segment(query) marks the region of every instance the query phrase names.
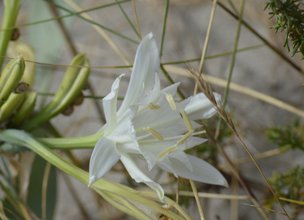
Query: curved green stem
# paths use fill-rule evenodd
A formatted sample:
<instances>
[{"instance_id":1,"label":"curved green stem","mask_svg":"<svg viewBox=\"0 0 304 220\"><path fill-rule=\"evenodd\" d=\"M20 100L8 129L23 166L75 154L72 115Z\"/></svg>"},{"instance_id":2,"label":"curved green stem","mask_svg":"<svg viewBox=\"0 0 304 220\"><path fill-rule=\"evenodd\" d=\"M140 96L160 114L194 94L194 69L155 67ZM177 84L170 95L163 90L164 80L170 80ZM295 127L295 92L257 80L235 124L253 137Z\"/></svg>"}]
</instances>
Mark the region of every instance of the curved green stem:
<instances>
[{"instance_id":1,"label":"curved green stem","mask_svg":"<svg viewBox=\"0 0 304 220\"><path fill-rule=\"evenodd\" d=\"M100 179L92 185L92 189L101 195L106 197L105 199L117 208L125 212L129 209L127 213L131 213L135 218L140 219L145 216L145 212L132 204L139 204L148 208L154 211L154 213L159 213L163 214L169 218L178 220L189 219L191 218L186 214L181 209L177 209L177 211L182 211L178 214L172 210L163 208L161 203L154 201L149 197L145 197L142 193L123 185L115 183L110 182L104 179ZM73 165L66 161L61 158L55 153L38 141L25 132L23 131L11 129L12 130L5 130L0 133L0 140L13 144L24 146L30 149L39 155L50 163L55 166L59 169L65 172L69 175L72 176L84 184L88 185L89 174L85 171Z\"/></svg>"},{"instance_id":2,"label":"curved green stem","mask_svg":"<svg viewBox=\"0 0 304 220\"><path fill-rule=\"evenodd\" d=\"M4 10L4 15L2 23L2 27L0 33L0 69L1 69L6 52L11 36L13 32L20 7L20 0L10 0L8 1L4 1L5 11Z\"/></svg>"},{"instance_id":3,"label":"curved green stem","mask_svg":"<svg viewBox=\"0 0 304 220\"><path fill-rule=\"evenodd\" d=\"M45 144L50 148L55 149L80 149L93 148L100 137L100 135L94 134L95 135L91 135L80 137L60 138L39 138L39 142L40 141Z\"/></svg>"}]
</instances>

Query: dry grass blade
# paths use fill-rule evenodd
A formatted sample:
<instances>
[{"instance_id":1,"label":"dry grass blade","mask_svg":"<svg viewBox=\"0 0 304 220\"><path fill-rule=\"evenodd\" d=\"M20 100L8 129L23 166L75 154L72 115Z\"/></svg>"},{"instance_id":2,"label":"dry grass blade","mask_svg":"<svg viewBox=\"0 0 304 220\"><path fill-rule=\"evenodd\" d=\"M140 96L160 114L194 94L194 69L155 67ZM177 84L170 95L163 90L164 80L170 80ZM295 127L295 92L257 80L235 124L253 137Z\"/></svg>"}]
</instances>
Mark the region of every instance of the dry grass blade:
<instances>
[{"instance_id":1,"label":"dry grass blade","mask_svg":"<svg viewBox=\"0 0 304 220\"><path fill-rule=\"evenodd\" d=\"M231 82L230 87L231 90L249 96L267 103L296 115L301 117L304 118L304 111L289 104L280 100L265 94L241 85ZM179 67L172 65L166 65L163 67L174 74L180 75L182 76L195 78L195 76L191 74L189 70ZM225 87L227 83L227 81L214 76L204 74L206 83L207 82L221 87Z\"/></svg>"},{"instance_id":2,"label":"dry grass blade","mask_svg":"<svg viewBox=\"0 0 304 220\"><path fill-rule=\"evenodd\" d=\"M217 110L218 113L230 128L238 139L243 149L248 155L265 183L267 187L272 194L275 199L280 205L281 208L287 217L290 219L290 217L281 203L277 195L270 184L269 183L266 176L258 164L254 156L249 149L243 140L243 139L236 128L232 119L222 107L219 103L217 103L213 94L213 91L205 79L204 81L204 76L198 74L194 72L192 72L192 73L198 82L198 85L200 89L207 97ZM257 202L255 197L253 195L252 200L258 207L258 210L265 216L258 202Z\"/></svg>"},{"instance_id":3,"label":"dry grass blade","mask_svg":"<svg viewBox=\"0 0 304 220\"><path fill-rule=\"evenodd\" d=\"M214 199L231 200L250 200L250 198L246 195L227 194L224 194L206 193L199 192L197 193L198 197L203 198ZM179 191L179 195L182 196L192 197L194 196L193 192L187 191ZM167 192L166 194L171 194Z\"/></svg>"},{"instance_id":4,"label":"dry grass blade","mask_svg":"<svg viewBox=\"0 0 304 220\"><path fill-rule=\"evenodd\" d=\"M104 39L112 48L117 55L121 58L124 63L128 65L130 64L129 60L125 54L121 49L103 29L95 25L93 25L93 27ZM72 8L76 11L82 11L82 9L72 0L65 0L66 3ZM93 20L87 13L83 13L82 16L89 20Z\"/></svg>"},{"instance_id":5,"label":"dry grass blade","mask_svg":"<svg viewBox=\"0 0 304 220\"><path fill-rule=\"evenodd\" d=\"M197 189L194 182L191 180L189 180L193 193L197 206L200 217L201 220L205 220L204 214L200 200L199 196L198 195Z\"/></svg>"}]
</instances>

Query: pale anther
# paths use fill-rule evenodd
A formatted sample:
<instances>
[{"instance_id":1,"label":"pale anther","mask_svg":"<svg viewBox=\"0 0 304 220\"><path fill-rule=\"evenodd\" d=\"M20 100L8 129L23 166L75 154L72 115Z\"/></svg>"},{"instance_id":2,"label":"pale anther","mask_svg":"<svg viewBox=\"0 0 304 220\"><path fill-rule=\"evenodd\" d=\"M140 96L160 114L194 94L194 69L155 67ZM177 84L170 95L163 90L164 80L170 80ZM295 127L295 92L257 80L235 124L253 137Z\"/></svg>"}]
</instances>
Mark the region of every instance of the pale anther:
<instances>
[{"instance_id":1,"label":"pale anther","mask_svg":"<svg viewBox=\"0 0 304 220\"><path fill-rule=\"evenodd\" d=\"M185 111L181 111L181 113L184 123L188 130L189 131L193 132L193 128L190 120L188 116Z\"/></svg>"},{"instance_id":2,"label":"pale anther","mask_svg":"<svg viewBox=\"0 0 304 220\"><path fill-rule=\"evenodd\" d=\"M176 145L179 145L185 143L185 141L193 135L193 132L192 131L188 131L187 133L183 135L181 139L178 141Z\"/></svg>"},{"instance_id":3,"label":"pale anther","mask_svg":"<svg viewBox=\"0 0 304 220\"><path fill-rule=\"evenodd\" d=\"M166 149L160 153L159 154L158 158L160 159L164 157L170 153L176 151L177 150L177 146L174 146L170 147Z\"/></svg>"},{"instance_id":4,"label":"pale anther","mask_svg":"<svg viewBox=\"0 0 304 220\"><path fill-rule=\"evenodd\" d=\"M172 95L170 94L166 94L166 99L170 107L173 111L176 111L176 104L174 99Z\"/></svg>"},{"instance_id":5,"label":"pale anther","mask_svg":"<svg viewBox=\"0 0 304 220\"><path fill-rule=\"evenodd\" d=\"M158 132L154 129L149 127L145 128L144 127L144 131L145 131L149 133L156 139L160 141L164 141L164 137Z\"/></svg>"},{"instance_id":6,"label":"pale anther","mask_svg":"<svg viewBox=\"0 0 304 220\"><path fill-rule=\"evenodd\" d=\"M156 110L160 108L160 106L152 103L148 103L150 104L148 105L149 109L154 110Z\"/></svg>"}]
</instances>

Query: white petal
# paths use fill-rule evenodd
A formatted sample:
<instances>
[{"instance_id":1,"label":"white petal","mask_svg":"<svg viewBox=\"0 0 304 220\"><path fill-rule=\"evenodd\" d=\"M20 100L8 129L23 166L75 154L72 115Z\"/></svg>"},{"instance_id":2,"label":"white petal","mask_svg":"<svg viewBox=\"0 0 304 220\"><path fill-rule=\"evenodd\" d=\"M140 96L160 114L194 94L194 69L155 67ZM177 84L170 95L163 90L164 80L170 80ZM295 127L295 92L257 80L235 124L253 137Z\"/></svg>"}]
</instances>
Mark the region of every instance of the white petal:
<instances>
[{"instance_id":1,"label":"white petal","mask_svg":"<svg viewBox=\"0 0 304 220\"><path fill-rule=\"evenodd\" d=\"M148 165L148 169L151 170L155 165L159 159L160 153L164 152L167 149L173 147L176 143L178 139L178 138L175 139L166 141L148 141L140 142L140 147L142 154L146 161Z\"/></svg>"},{"instance_id":2,"label":"white petal","mask_svg":"<svg viewBox=\"0 0 304 220\"><path fill-rule=\"evenodd\" d=\"M184 123L183 120L178 112L173 111L166 102L162 102L159 106L161 108L150 110L152 109L147 109L142 111L137 114L133 121L135 128L136 126L136 131L141 131L138 129L152 128L159 132L160 133L165 136L177 136L182 134L186 132L187 128ZM138 136L144 135L142 134L146 132L140 132L142 133L137 133Z\"/></svg>"},{"instance_id":3,"label":"white petal","mask_svg":"<svg viewBox=\"0 0 304 220\"><path fill-rule=\"evenodd\" d=\"M160 92L160 81L159 77L157 73L155 73L154 76L154 84L152 88L152 89L145 91L146 93L141 95L136 103L142 106L147 105L151 103L153 104L156 103L161 93Z\"/></svg>"},{"instance_id":4,"label":"white petal","mask_svg":"<svg viewBox=\"0 0 304 220\"><path fill-rule=\"evenodd\" d=\"M130 153L141 154L141 151L138 144L135 130L131 121L127 120L129 121L125 121L123 127L124 127L123 130L121 130L122 133L115 134L115 139L117 142L117 148L118 152L126 153Z\"/></svg>"},{"instance_id":5,"label":"white petal","mask_svg":"<svg viewBox=\"0 0 304 220\"><path fill-rule=\"evenodd\" d=\"M152 33L151 33L146 36L142 40L137 49L135 58L132 72L128 88L125 97L119 110L117 114L122 114L129 106L135 104L138 100L139 97L141 97L145 90L152 90L154 83L154 74L158 71L160 62L159 61L159 54L157 46Z\"/></svg>"},{"instance_id":6,"label":"white petal","mask_svg":"<svg viewBox=\"0 0 304 220\"><path fill-rule=\"evenodd\" d=\"M182 151L176 151L178 152L174 152L169 155L168 154L169 160L172 160L172 158L178 160L181 164L182 162L191 173L193 170L191 162L190 162L187 154ZM178 176L178 173L176 173L174 174Z\"/></svg>"},{"instance_id":7,"label":"white petal","mask_svg":"<svg viewBox=\"0 0 304 220\"><path fill-rule=\"evenodd\" d=\"M117 101L118 91L121 77L125 74L123 74L116 78L112 85L111 92L103 98L103 107L106 120L108 126L110 130L116 125L117 121L116 110L117 112Z\"/></svg>"},{"instance_id":8,"label":"white petal","mask_svg":"<svg viewBox=\"0 0 304 220\"><path fill-rule=\"evenodd\" d=\"M180 82L178 82L176 83L171 85L167 87L162 90L162 93L167 94L172 94L170 95L175 96L177 89L180 84Z\"/></svg>"},{"instance_id":9,"label":"white petal","mask_svg":"<svg viewBox=\"0 0 304 220\"><path fill-rule=\"evenodd\" d=\"M176 175L174 169L173 171L173 166L170 159L168 158L170 157L166 157L161 161L159 161L159 163L157 165L167 172L172 173L177 179L178 177L178 175Z\"/></svg>"},{"instance_id":10,"label":"white petal","mask_svg":"<svg viewBox=\"0 0 304 220\"><path fill-rule=\"evenodd\" d=\"M116 154L115 147L116 143L104 137L103 137L96 144L90 159L89 170L89 175L90 177L89 182L89 186L91 185L100 178L112 168L114 164L116 164L120 157L117 153Z\"/></svg>"},{"instance_id":11,"label":"white petal","mask_svg":"<svg viewBox=\"0 0 304 220\"><path fill-rule=\"evenodd\" d=\"M170 162L169 164L165 161L165 160L161 162L166 164L159 164L161 168L170 172L173 170L174 174L181 177L205 183L217 185L228 186L227 182L223 176L218 170L208 163L196 157L189 155L187 155L191 164L192 168L192 170L188 169L186 165L182 162L181 161L174 158L169 158ZM168 168L169 165L169 169Z\"/></svg>"},{"instance_id":12,"label":"white petal","mask_svg":"<svg viewBox=\"0 0 304 220\"><path fill-rule=\"evenodd\" d=\"M143 173L138 167L130 156L126 154L125 154L121 156L121 160L131 177L137 182L139 183L142 182L144 183L157 193L158 196L161 201L163 201L164 197L164 192L161 186L157 183L152 180Z\"/></svg>"},{"instance_id":13,"label":"white petal","mask_svg":"<svg viewBox=\"0 0 304 220\"><path fill-rule=\"evenodd\" d=\"M208 140L203 138L197 137L191 137L187 139L183 144L179 145L179 149L184 150L190 149L203 143L207 141Z\"/></svg>"},{"instance_id":14,"label":"white petal","mask_svg":"<svg viewBox=\"0 0 304 220\"><path fill-rule=\"evenodd\" d=\"M165 159L167 157L172 155L176 153L182 152L182 154L184 150L189 149L202 143L206 141L207 140L202 138L196 137L191 137L184 142L184 143L179 145L176 147L177 141L181 140L182 136L178 136L176 137L172 137L168 140L161 141L153 140L154 141L149 140L145 140L140 142L139 145L141 152L141 153L145 159L148 165L148 169L151 170L155 165L158 162ZM165 155L160 155L163 153Z\"/></svg>"},{"instance_id":15,"label":"white petal","mask_svg":"<svg viewBox=\"0 0 304 220\"><path fill-rule=\"evenodd\" d=\"M203 93L200 93L196 95L191 97L190 97L186 100L179 104L182 104L180 105L186 104L184 108L185 112L187 113L191 120L205 119L209 118L215 114L216 112L216 110L212 103L209 100ZM220 100L220 95L216 93L214 93L215 98L218 103Z\"/></svg>"}]
</instances>

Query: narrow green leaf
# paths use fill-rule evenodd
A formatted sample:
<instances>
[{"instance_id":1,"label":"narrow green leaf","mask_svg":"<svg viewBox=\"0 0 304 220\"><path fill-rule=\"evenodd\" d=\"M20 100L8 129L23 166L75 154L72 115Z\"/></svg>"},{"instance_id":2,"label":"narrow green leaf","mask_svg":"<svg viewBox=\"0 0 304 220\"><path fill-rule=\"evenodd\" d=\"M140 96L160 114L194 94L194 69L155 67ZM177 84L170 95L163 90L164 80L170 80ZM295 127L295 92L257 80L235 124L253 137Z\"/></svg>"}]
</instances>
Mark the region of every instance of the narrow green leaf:
<instances>
[{"instance_id":1,"label":"narrow green leaf","mask_svg":"<svg viewBox=\"0 0 304 220\"><path fill-rule=\"evenodd\" d=\"M8 199L4 199L2 202L4 211L7 218L10 219L18 220L22 220L22 218L19 214L18 210L15 209L9 201Z\"/></svg>"},{"instance_id":2,"label":"narrow green leaf","mask_svg":"<svg viewBox=\"0 0 304 220\"><path fill-rule=\"evenodd\" d=\"M31 210L40 218L45 217L46 220L53 220L53 215L55 208L56 203L57 181L56 169L52 166L48 172L47 166L47 162L40 157L36 156L32 165L32 167L29 184L28 191L27 203Z\"/></svg>"}]
</instances>

